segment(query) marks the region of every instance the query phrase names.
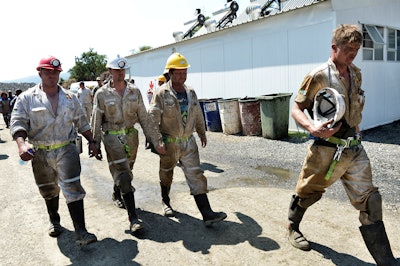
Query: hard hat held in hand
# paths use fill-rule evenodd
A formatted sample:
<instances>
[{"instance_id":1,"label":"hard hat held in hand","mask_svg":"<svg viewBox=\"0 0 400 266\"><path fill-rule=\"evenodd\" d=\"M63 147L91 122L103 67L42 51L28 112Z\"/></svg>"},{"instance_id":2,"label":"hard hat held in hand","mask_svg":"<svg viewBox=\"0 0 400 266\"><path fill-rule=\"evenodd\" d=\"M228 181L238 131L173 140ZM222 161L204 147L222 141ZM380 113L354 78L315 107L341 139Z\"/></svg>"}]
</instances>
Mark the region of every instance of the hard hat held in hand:
<instances>
[{"instance_id":1,"label":"hard hat held in hand","mask_svg":"<svg viewBox=\"0 0 400 266\"><path fill-rule=\"evenodd\" d=\"M165 68L166 69L186 69L190 66L187 61L185 57L179 53L173 53L167 60L167 62Z\"/></svg>"},{"instance_id":2,"label":"hard hat held in hand","mask_svg":"<svg viewBox=\"0 0 400 266\"><path fill-rule=\"evenodd\" d=\"M314 123L315 126L319 126L321 124L333 119L332 123L328 125L329 128L333 127L343 116L345 112L345 104L343 96L339 94L337 90L332 88L326 87L319 91L315 96L314 101L313 111Z\"/></svg>"}]
</instances>

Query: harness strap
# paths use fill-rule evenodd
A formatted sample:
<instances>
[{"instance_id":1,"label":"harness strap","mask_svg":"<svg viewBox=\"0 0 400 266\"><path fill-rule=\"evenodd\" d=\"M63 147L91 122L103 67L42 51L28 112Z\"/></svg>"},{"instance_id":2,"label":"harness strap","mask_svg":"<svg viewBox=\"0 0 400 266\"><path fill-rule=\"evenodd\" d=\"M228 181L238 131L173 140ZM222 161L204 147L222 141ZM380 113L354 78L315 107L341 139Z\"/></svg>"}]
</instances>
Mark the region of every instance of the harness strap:
<instances>
[{"instance_id":1,"label":"harness strap","mask_svg":"<svg viewBox=\"0 0 400 266\"><path fill-rule=\"evenodd\" d=\"M345 146L343 147L345 148L351 147L359 145L361 142L359 138L350 137L346 139L342 139L335 137L331 136L333 137L325 138L324 140L333 144L341 146Z\"/></svg>"},{"instance_id":2,"label":"harness strap","mask_svg":"<svg viewBox=\"0 0 400 266\"><path fill-rule=\"evenodd\" d=\"M335 144L337 148L336 152L325 177L325 180L329 180L334 170L336 165L339 161L342 153L344 149L351 147L358 146L361 142L359 138L360 137L353 138L355 137L350 137L346 139L342 139L335 137L331 136L333 137L325 138L324 140L330 143Z\"/></svg>"},{"instance_id":3,"label":"harness strap","mask_svg":"<svg viewBox=\"0 0 400 266\"><path fill-rule=\"evenodd\" d=\"M61 148L62 147L67 146L69 144L74 144L74 142L70 141L62 143L61 144L47 145L34 145L35 149L40 149L44 150L49 151Z\"/></svg>"},{"instance_id":4,"label":"harness strap","mask_svg":"<svg viewBox=\"0 0 400 266\"><path fill-rule=\"evenodd\" d=\"M109 130L105 132L106 136L107 134L114 135L126 135L124 134L129 135L131 133L138 133L137 129L133 127L130 127L132 128L128 128L119 130Z\"/></svg>"},{"instance_id":5,"label":"harness strap","mask_svg":"<svg viewBox=\"0 0 400 266\"><path fill-rule=\"evenodd\" d=\"M187 137L175 137L167 136L163 136L163 139L164 143L182 143L187 141L191 139L192 137L192 135L191 135Z\"/></svg>"}]
</instances>

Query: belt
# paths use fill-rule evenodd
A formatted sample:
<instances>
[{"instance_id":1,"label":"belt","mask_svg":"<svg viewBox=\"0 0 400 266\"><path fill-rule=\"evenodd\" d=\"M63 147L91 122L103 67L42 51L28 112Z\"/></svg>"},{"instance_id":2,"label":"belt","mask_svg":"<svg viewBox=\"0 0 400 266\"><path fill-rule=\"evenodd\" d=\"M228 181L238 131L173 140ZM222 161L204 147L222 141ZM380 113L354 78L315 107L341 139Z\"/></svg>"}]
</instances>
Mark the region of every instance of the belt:
<instances>
[{"instance_id":1,"label":"belt","mask_svg":"<svg viewBox=\"0 0 400 266\"><path fill-rule=\"evenodd\" d=\"M322 139L330 143L334 144L338 146L342 146L345 148L353 147L359 145L361 142L359 138L358 137L354 138L355 137L350 137L346 139L341 139L333 136L328 138Z\"/></svg>"},{"instance_id":2,"label":"belt","mask_svg":"<svg viewBox=\"0 0 400 266\"><path fill-rule=\"evenodd\" d=\"M164 136L163 139L164 143L182 143L187 141L191 139L192 137L192 135L191 135L187 137L176 137Z\"/></svg>"},{"instance_id":3,"label":"belt","mask_svg":"<svg viewBox=\"0 0 400 266\"><path fill-rule=\"evenodd\" d=\"M61 148L62 147L69 145L67 144L72 144L75 142L71 141L70 141L63 143L59 144L49 145L35 145L35 149L40 149L44 150L49 151Z\"/></svg>"},{"instance_id":4,"label":"belt","mask_svg":"<svg viewBox=\"0 0 400 266\"><path fill-rule=\"evenodd\" d=\"M139 132L133 127L132 128L128 128L119 130L109 130L105 132L106 136L107 134L114 135L123 135L133 133L133 132L135 133Z\"/></svg>"}]
</instances>

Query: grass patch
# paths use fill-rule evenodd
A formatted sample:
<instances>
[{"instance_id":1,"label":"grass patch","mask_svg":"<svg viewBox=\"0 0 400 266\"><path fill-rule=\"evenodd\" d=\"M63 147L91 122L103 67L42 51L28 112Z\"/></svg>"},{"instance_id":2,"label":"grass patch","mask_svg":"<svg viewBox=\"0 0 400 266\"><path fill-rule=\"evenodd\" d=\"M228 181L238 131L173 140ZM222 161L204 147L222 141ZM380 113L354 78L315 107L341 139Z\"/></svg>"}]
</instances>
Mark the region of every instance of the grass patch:
<instances>
[{"instance_id":1,"label":"grass patch","mask_svg":"<svg viewBox=\"0 0 400 266\"><path fill-rule=\"evenodd\" d=\"M289 131L288 134L289 138L300 139L308 139L309 137L309 132L292 131Z\"/></svg>"}]
</instances>

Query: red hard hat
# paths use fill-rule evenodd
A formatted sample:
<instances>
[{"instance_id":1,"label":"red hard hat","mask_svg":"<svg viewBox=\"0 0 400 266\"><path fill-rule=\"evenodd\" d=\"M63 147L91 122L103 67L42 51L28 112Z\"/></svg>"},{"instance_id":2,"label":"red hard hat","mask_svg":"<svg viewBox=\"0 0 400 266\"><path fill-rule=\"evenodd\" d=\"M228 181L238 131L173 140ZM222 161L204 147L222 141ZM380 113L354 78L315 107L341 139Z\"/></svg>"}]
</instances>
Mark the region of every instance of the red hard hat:
<instances>
[{"instance_id":1,"label":"red hard hat","mask_svg":"<svg viewBox=\"0 0 400 266\"><path fill-rule=\"evenodd\" d=\"M49 57L45 57L40 60L39 64L36 69L38 70L36 71L40 71L41 68L56 70L61 72L62 71L61 64L60 60L53 56L47 56Z\"/></svg>"}]
</instances>

